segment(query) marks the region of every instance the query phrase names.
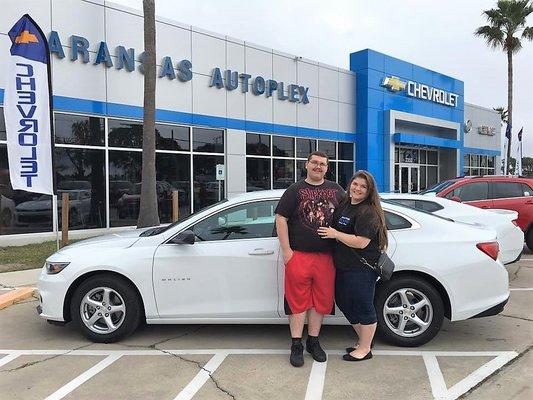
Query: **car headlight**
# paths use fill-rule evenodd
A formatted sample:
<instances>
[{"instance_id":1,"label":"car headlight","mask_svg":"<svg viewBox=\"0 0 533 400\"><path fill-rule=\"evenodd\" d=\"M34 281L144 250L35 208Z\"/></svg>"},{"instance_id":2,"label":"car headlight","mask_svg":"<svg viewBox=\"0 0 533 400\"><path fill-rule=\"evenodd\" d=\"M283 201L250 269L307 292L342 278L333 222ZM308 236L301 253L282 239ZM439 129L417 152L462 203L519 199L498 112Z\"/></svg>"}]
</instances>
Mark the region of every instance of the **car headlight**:
<instances>
[{"instance_id":1,"label":"car headlight","mask_svg":"<svg viewBox=\"0 0 533 400\"><path fill-rule=\"evenodd\" d=\"M51 275L56 274L60 272L70 264L70 262L52 262L46 261L45 268L46 266L46 273Z\"/></svg>"}]
</instances>

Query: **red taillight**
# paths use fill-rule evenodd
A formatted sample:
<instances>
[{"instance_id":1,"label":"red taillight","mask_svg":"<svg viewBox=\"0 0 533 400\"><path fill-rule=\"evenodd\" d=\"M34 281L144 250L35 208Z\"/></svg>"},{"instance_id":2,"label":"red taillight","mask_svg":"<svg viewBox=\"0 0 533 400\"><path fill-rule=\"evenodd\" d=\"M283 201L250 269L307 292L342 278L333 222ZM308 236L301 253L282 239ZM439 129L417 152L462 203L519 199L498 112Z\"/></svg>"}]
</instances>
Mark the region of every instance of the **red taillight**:
<instances>
[{"instance_id":1,"label":"red taillight","mask_svg":"<svg viewBox=\"0 0 533 400\"><path fill-rule=\"evenodd\" d=\"M518 223L518 219L514 219L516 220L512 220L512 223L516 226L518 227L519 226Z\"/></svg>"},{"instance_id":2,"label":"red taillight","mask_svg":"<svg viewBox=\"0 0 533 400\"><path fill-rule=\"evenodd\" d=\"M496 260L499 252L499 246L498 242L486 242L482 243L479 243L475 246L479 249L493 259Z\"/></svg>"}]
</instances>

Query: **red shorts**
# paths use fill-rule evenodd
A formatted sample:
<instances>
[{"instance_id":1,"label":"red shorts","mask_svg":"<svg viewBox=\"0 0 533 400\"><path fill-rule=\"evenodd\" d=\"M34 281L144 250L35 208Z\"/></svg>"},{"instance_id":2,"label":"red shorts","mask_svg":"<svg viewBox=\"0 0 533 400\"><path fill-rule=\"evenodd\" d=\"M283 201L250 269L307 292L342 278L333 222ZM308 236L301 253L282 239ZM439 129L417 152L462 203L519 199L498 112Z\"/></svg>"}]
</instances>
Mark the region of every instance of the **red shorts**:
<instances>
[{"instance_id":1,"label":"red shorts","mask_svg":"<svg viewBox=\"0 0 533 400\"><path fill-rule=\"evenodd\" d=\"M332 256L328 253L317 253L294 251L293 255L285 267L285 310L286 314L298 314L313 308L320 314L331 314L334 310L334 302L335 270Z\"/></svg>"}]
</instances>

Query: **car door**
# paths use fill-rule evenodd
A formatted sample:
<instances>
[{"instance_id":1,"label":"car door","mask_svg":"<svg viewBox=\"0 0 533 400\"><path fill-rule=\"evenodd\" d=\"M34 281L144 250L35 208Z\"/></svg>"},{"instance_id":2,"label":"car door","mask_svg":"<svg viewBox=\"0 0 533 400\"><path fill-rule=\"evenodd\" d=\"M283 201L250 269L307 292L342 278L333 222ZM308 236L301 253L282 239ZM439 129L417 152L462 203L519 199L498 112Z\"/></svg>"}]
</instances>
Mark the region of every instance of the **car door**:
<instances>
[{"instance_id":1,"label":"car door","mask_svg":"<svg viewBox=\"0 0 533 400\"><path fill-rule=\"evenodd\" d=\"M451 199L458 198L460 202L480 208L494 208L492 199L489 196L489 183L485 181L478 181L470 182L470 181L455 188L446 195L445 198Z\"/></svg>"},{"instance_id":2,"label":"car door","mask_svg":"<svg viewBox=\"0 0 533 400\"><path fill-rule=\"evenodd\" d=\"M189 227L196 234L196 242L192 244L174 244L167 242L159 246L154 254L153 277L155 296L160 317L187 318L268 318L277 317L277 294L276 263L279 251L278 239L273 236L274 226L274 211L278 200L262 200L238 205L215 213Z\"/></svg>"},{"instance_id":3,"label":"car door","mask_svg":"<svg viewBox=\"0 0 533 400\"><path fill-rule=\"evenodd\" d=\"M530 197L532 193L528 185L518 182L512 182L496 181L491 183L492 187L493 208L517 211L519 215L518 218L518 224L522 227L527 227L529 224L533 208L533 198Z\"/></svg>"}]
</instances>

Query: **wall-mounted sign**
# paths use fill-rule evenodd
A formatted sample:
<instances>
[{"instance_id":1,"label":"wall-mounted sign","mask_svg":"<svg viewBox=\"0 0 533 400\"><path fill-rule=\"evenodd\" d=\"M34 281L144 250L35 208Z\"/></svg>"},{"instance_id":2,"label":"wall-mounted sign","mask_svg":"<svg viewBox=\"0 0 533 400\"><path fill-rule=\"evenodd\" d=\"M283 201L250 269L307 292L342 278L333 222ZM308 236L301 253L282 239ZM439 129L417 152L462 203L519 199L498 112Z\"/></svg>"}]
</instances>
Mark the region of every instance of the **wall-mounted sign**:
<instances>
[{"instance_id":1,"label":"wall-mounted sign","mask_svg":"<svg viewBox=\"0 0 533 400\"><path fill-rule=\"evenodd\" d=\"M305 104L309 103L308 92L310 88L294 84L287 84L259 76L253 77L248 74L230 70L224 71L224 80L219 67L214 67L208 87L224 88L230 91L236 89L240 86L243 93L248 92L251 83L251 91L255 96L264 95L268 98L273 96L275 91L279 100ZM94 55L89 51L90 43L86 38L80 36L72 35L69 40L70 50L70 60L75 62L79 59L84 63L89 63L92 56L94 65L102 65L108 68L114 67L119 70L124 69L129 72L135 71L135 61L139 61L138 71L144 74L144 53L140 53L136 60L135 55L135 49L131 48L127 49L123 46L117 46L115 50L115 60L111 55L106 42L100 41ZM193 77L191 61L185 59L175 63L170 56L164 56L161 61L161 67L159 67L158 78L176 79L182 82L189 82ZM53 30L49 36L49 43L50 53L55 55L60 59L66 58L61 41L57 32Z\"/></svg>"},{"instance_id":2,"label":"wall-mounted sign","mask_svg":"<svg viewBox=\"0 0 533 400\"><path fill-rule=\"evenodd\" d=\"M395 92L406 90L406 95L417 98L430 101L452 107L456 107L459 95L454 93L448 92L444 90L432 87L427 85L412 81L403 81L397 77L393 76L385 77L381 85L390 91Z\"/></svg>"},{"instance_id":3,"label":"wall-mounted sign","mask_svg":"<svg viewBox=\"0 0 533 400\"><path fill-rule=\"evenodd\" d=\"M478 133L482 135L494 136L496 133L496 128L492 126L482 125L478 127Z\"/></svg>"},{"instance_id":4,"label":"wall-mounted sign","mask_svg":"<svg viewBox=\"0 0 533 400\"><path fill-rule=\"evenodd\" d=\"M471 120L467 120L464 125L464 131L465 133L469 133L472 129L472 127L473 125Z\"/></svg>"}]
</instances>

